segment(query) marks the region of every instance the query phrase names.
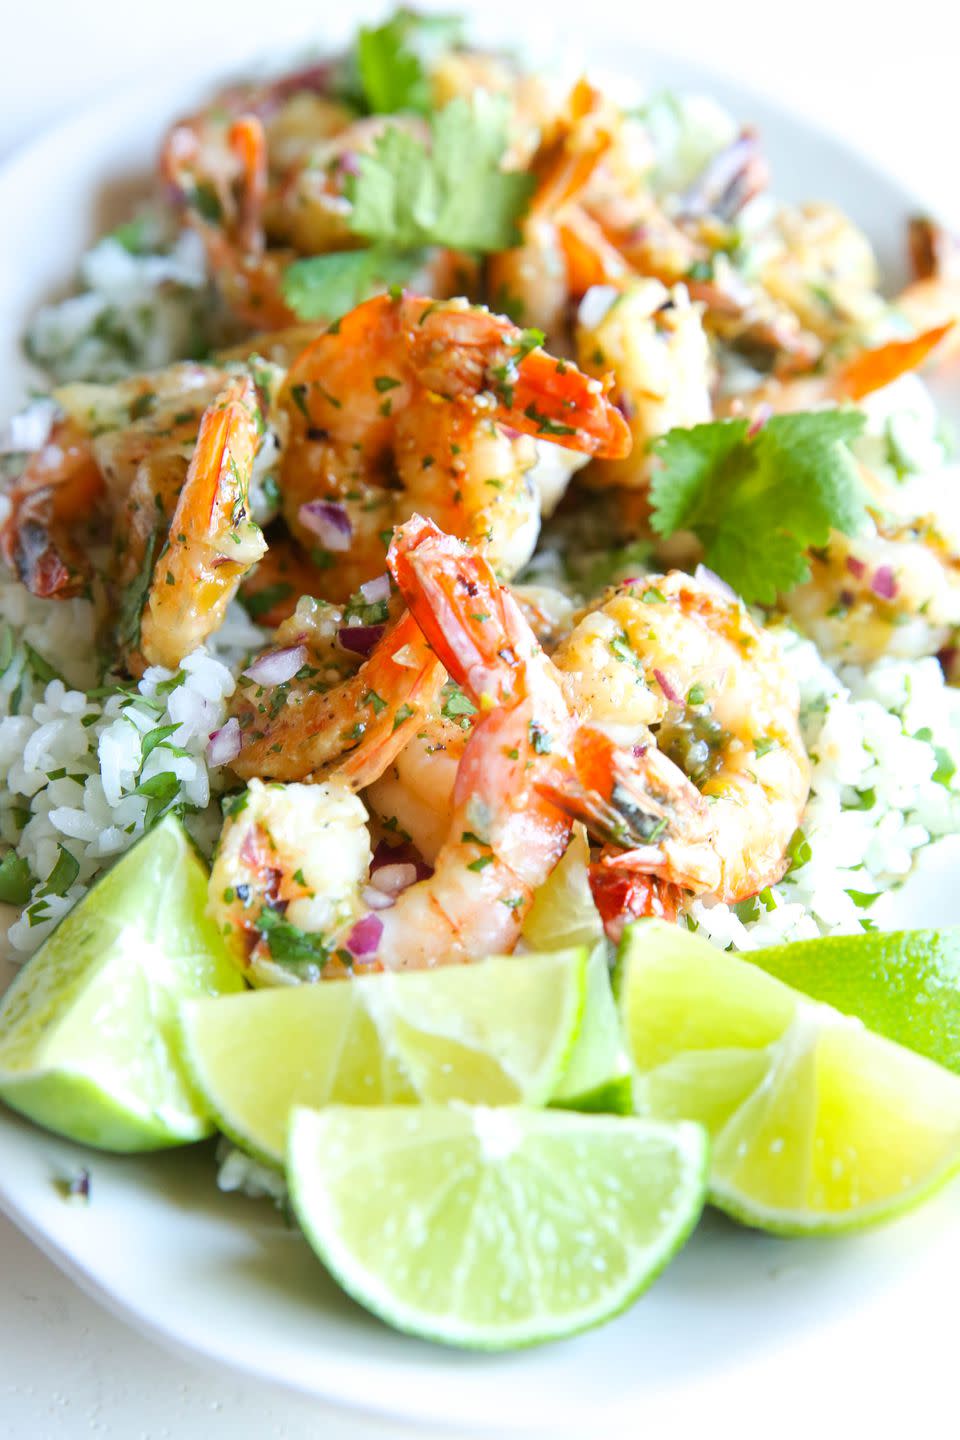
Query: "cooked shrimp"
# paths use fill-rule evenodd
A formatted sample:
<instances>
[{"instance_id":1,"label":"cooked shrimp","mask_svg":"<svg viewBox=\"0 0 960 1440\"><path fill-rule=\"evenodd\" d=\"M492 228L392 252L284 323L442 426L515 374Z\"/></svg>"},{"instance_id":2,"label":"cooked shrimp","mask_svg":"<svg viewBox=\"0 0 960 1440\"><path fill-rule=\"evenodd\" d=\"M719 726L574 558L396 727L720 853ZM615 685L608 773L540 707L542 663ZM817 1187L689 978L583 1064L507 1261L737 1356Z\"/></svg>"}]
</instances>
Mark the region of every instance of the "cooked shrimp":
<instances>
[{"instance_id":1,"label":"cooked shrimp","mask_svg":"<svg viewBox=\"0 0 960 1440\"><path fill-rule=\"evenodd\" d=\"M599 730L618 748L610 766L621 792L611 791L612 804L639 842L633 849L606 855L602 864L653 876L697 893L712 893L731 903L777 881L785 870L787 847L808 796L809 765L798 728L798 691L774 640L754 624L739 600L678 571L621 586L590 610L553 656L579 717L592 728L590 744L597 747ZM635 826L630 810L642 796L642 823ZM600 837L624 845L610 830Z\"/></svg>"},{"instance_id":2,"label":"cooked shrimp","mask_svg":"<svg viewBox=\"0 0 960 1440\"><path fill-rule=\"evenodd\" d=\"M245 574L267 549L263 535L249 513L248 495L251 472L264 426L256 390L250 378L233 379L204 414L192 459L172 518L164 548L158 553L147 599L140 618L139 650L146 662L177 669L182 659L222 624L224 613Z\"/></svg>"},{"instance_id":3,"label":"cooked shrimp","mask_svg":"<svg viewBox=\"0 0 960 1440\"><path fill-rule=\"evenodd\" d=\"M510 574L530 556L539 529L538 494L528 475L538 456L532 435L544 436L568 449L590 455L623 456L631 442L625 422L606 398L606 384L547 354L509 321L462 301L436 302L406 294L376 297L355 309L305 352L291 367L284 392L292 435L285 450L281 483L285 516L293 533L329 567L324 595L341 600L381 572L391 529L417 509L430 514L454 533L480 545L498 567Z\"/></svg>"},{"instance_id":4,"label":"cooked shrimp","mask_svg":"<svg viewBox=\"0 0 960 1440\"><path fill-rule=\"evenodd\" d=\"M54 392L63 415L8 492L10 507L0 538L3 556L33 593L49 598L66 598L87 588L93 574L86 537L92 524L113 522L115 547L122 555L120 566L130 581L140 568L148 537L155 527L158 495L173 496L165 512L169 514L185 475L202 412L226 379L225 371L187 363L111 384L69 384ZM137 531L145 528L147 536L140 546Z\"/></svg>"},{"instance_id":5,"label":"cooked shrimp","mask_svg":"<svg viewBox=\"0 0 960 1440\"><path fill-rule=\"evenodd\" d=\"M226 817L210 876L207 906L236 961L254 983L271 984L318 980L329 953L319 937L336 934L362 914L361 890L372 859L365 807L342 778L316 784L265 785L254 777Z\"/></svg>"},{"instance_id":6,"label":"cooked shrimp","mask_svg":"<svg viewBox=\"0 0 960 1440\"><path fill-rule=\"evenodd\" d=\"M475 708L455 691L454 713L450 709L450 697L439 697L442 704L436 704L382 775L364 794L365 802L391 831L408 837L426 862L432 865L447 838L458 770L473 729L473 715L461 713Z\"/></svg>"},{"instance_id":7,"label":"cooked shrimp","mask_svg":"<svg viewBox=\"0 0 960 1440\"><path fill-rule=\"evenodd\" d=\"M90 580L90 567L82 542L82 529L95 515L106 492L102 475L92 450L88 434L68 417L55 424L45 444L28 461L24 471L7 492L10 508L0 532L0 554L25 586L36 596L65 599L84 592Z\"/></svg>"},{"instance_id":8,"label":"cooked shrimp","mask_svg":"<svg viewBox=\"0 0 960 1440\"><path fill-rule=\"evenodd\" d=\"M564 852L572 824L564 812L540 793L543 781L556 771L555 780L570 764L565 742L570 719L560 685L509 594L499 587L487 562L418 517L402 528L390 551L391 568L403 594L447 663L483 713L458 763L452 806L431 875L390 896L365 885L371 855L355 837L364 811L358 800L348 804L349 782L342 774L320 793L312 809L318 820L330 810L330 823L319 841L323 852L344 833L344 853L334 868L330 907L317 915L293 904L326 898L322 863L309 873L293 866L314 837L308 821L292 844L264 841L260 798L271 793L253 783L254 813L248 821L246 807L227 822L211 881L211 902L218 919L229 926L241 955L278 959L277 930L282 922L318 955L337 957L325 973L341 973L345 964L354 969L403 969L466 961L513 949L534 893ZM301 786L279 787L277 805L302 811Z\"/></svg>"},{"instance_id":9,"label":"cooked shrimp","mask_svg":"<svg viewBox=\"0 0 960 1440\"><path fill-rule=\"evenodd\" d=\"M434 875L403 890L393 907L378 914L382 929L374 954L386 968L418 967L471 960L487 954L512 951L535 892L563 854L570 835L570 820L541 792L550 778L556 784L572 763L568 745L571 718L551 664L537 646L511 595L498 585L488 563L418 516L401 528L390 550L390 570L423 630L451 674L479 708L480 715L459 764L446 837L435 858Z\"/></svg>"},{"instance_id":10,"label":"cooked shrimp","mask_svg":"<svg viewBox=\"0 0 960 1440\"><path fill-rule=\"evenodd\" d=\"M917 332L946 327L944 340L938 351L939 358L955 357L960 349L960 242L933 221L918 216L910 221L909 241L915 279L895 300L895 307Z\"/></svg>"},{"instance_id":11,"label":"cooked shrimp","mask_svg":"<svg viewBox=\"0 0 960 1440\"><path fill-rule=\"evenodd\" d=\"M522 224L521 244L491 256L487 268L488 289L494 305L509 312L525 324L538 327L556 343L562 343L571 293L563 231L564 212L582 195L597 166L613 145L614 113L597 91L582 81L572 91L563 118L544 139L530 166L538 184Z\"/></svg>"},{"instance_id":12,"label":"cooked shrimp","mask_svg":"<svg viewBox=\"0 0 960 1440\"><path fill-rule=\"evenodd\" d=\"M313 779L334 768L357 790L375 781L407 743L434 702L444 679L443 670L411 616L405 614L392 626L350 627L342 609L305 597L277 632L277 643L250 665L242 676L231 705L244 736L241 750L231 767L244 778L258 775L283 780ZM357 667L358 650L346 646L367 646L369 656Z\"/></svg>"},{"instance_id":13,"label":"cooked shrimp","mask_svg":"<svg viewBox=\"0 0 960 1440\"><path fill-rule=\"evenodd\" d=\"M827 546L810 554L811 580L787 593L783 607L824 652L856 664L867 664L886 654L910 659L935 654L948 645L960 619L960 506L950 486L944 484L945 472L900 476L881 467L861 463L860 470L869 512L868 528L853 538L832 532Z\"/></svg>"},{"instance_id":14,"label":"cooked shrimp","mask_svg":"<svg viewBox=\"0 0 960 1440\"><path fill-rule=\"evenodd\" d=\"M644 488L648 482L651 462L649 442L674 427L690 427L712 419L711 392L714 366L699 307L691 304L685 286L677 285L670 292L656 279L628 280L623 288L597 287L588 290L580 306L576 337L578 362L588 374L601 374L613 367L616 377L615 400L627 418L634 444L628 458L596 461L589 472L590 484Z\"/></svg>"}]
</instances>

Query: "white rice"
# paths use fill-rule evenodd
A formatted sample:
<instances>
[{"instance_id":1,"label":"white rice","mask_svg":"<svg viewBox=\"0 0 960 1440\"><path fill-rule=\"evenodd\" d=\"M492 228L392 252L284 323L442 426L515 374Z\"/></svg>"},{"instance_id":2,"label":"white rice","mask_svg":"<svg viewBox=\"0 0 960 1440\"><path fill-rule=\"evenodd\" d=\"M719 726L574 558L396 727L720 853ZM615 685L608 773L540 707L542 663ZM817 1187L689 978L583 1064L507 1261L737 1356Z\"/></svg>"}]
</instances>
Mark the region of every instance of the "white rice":
<instances>
[{"instance_id":1,"label":"white rice","mask_svg":"<svg viewBox=\"0 0 960 1440\"><path fill-rule=\"evenodd\" d=\"M947 686L938 661L932 657L916 661L882 660L868 668L846 666L837 674L819 655L814 644L784 626L778 634L801 690L801 729L812 760L811 793L793 849L799 858L810 855L760 898L736 907L696 900L689 909L693 924L719 946L745 950L828 934L857 934L870 926L870 900L908 875L920 850L937 837L960 831L960 691Z\"/></svg>"},{"instance_id":2,"label":"white rice","mask_svg":"<svg viewBox=\"0 0 960 1440\"><path fill-rule=\"evenodd\" d=\"M29 356L58 383L75 380L110 381L137 371L161 368L186 355L202 353L218 339L219 312L207 275L202 244L195 232L184 230L168 243L160 233L146 237L157 248L135 254L116 238L106 236L83 257L80 268L81 293L38 310L26 338Z\"/></svg>"},{"instance_id":3,"label":"white rice","mask_svg":"<svg viewBox=\"0 0 960 1440\"><path fill-rule=\"evenodd\" d=\"M226 719L226 703L235 688L234 669L264 638L239 606L233 607L215 642L188 655L177 673L151 666L138 683L99 692L93 671L94 615L88 600L54 603L33 599L16 581L0 585L0 611L6 619L3 671L0 678L0 838L27 862L36 882L19 919L10 909L5 949L13 958L26 959L82 896L92 880L150 826L172 809L184 815L195 838L209 852L220 826L219 806L211 800L222 786L220 771L207 765L205 752L210 736ZM76 875L63 893L53 893L48 882L64 852L76 863ZM45 678L44 662L65 674L63 678Z\"/></svg>"}]
</instances>

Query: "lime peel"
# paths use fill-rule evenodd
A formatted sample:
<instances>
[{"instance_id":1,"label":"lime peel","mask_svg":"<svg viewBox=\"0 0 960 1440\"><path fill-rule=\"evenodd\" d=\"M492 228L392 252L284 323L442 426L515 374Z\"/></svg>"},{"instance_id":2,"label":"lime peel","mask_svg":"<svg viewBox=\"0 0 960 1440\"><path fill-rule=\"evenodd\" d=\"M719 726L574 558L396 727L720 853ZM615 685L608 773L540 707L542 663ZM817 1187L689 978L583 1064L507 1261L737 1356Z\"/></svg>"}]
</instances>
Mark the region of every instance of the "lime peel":
<instances>
[{"instance_id":1,"label":"lime peel","mask_svg":"<svg viewBox=\"0 0 960 1440\"><path fill-rule=\"evenodd\" d=\"M402 1109L332 1106L320 1111L298 1108L292 1115L288 1152L288 1179L293 1209L313 1249L348 1294L396 1328L445 1344L490 1351L533 1345L570 1335L609 1320L639 1297L688 1238L701 1213L706 1188L707 1144L702 1128L609 1116L453 1104Z\"/></svg>"},{"instance_id":2,"label":"lime peel","mask_svg":"<svg viewBox=\"0 0 960 1440\"><path fill-rule=\"evenodd\" d=\"M635 1099L638 1111L661 1119L694 1119L706 1127L712 1138L710 1199L740 1221L781 1233L831 1233L875 1223L916 1205L960 1168L960 1080L949 1071L873 1033L856 1020L799 994L748 961L723 952L682 930L653 920L638 922L625 933L614 983L637 1077Z\"/></svg>"}]
</instances>

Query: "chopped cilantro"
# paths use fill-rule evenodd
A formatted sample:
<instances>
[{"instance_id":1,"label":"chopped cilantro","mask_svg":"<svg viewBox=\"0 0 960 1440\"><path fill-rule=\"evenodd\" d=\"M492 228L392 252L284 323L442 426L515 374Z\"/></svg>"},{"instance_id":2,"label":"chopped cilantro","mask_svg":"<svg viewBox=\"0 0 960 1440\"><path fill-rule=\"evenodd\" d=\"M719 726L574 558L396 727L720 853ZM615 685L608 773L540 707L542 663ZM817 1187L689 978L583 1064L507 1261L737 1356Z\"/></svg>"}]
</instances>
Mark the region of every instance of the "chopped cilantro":
<instances>
[{"instance_id":1,"label":"chopped cilantro","mask_svg":"<svg viewBox=\"0 0 960 1440\"><path fill-rule=\"evenodd\" d=\"M170 724L155 728L144 735L141 742L141 749L142 761L146 760L156 746L161 744L165 741L179 728L179 724Z\"/></svg>"},{"instance_id":2,"label":"chopped cilantro","mask_svg":"<svg viewBox=\"0 0 960 1440\"><path fill-rule=\"evenodd\" d=\"M329 950L320 937L306 932L286 920L275 911L265 907L257 918L256 927L267 942L273 960L282 965L311 965L322 969L329 956Z\"/></svg>"},{"instance_id":3,"label":"chopped cilantro","mask_svg":"<svg viewBox=\"0 0 960 1440\"><path fill-rule=\"evenodd\" d=\"M271 586L268 586L253 594L240 595L241 601L251 619L256 620L270 611L276 605L289 598L293 593L293 586L285 582L279 582Z\"/></svg>"},{"instance_id":4,"label":"chopped cilantro","mask_svg":"<svg viewBox=\"0 0 960 1440\"><path fill-rule=\"evenodd\" d=\"M532 719L528 726L529 737L532 748L536 754L549 754L552 749L552 737L545 729Z\"/></svg>"},{"instance_id":5,"label":"chopped cilantro","mask_svg":"<svg viewBox=\"0 0 960 1440\"><path fill-rule=\"evenodd\" d=\"M791 873L806 864L812 858L812 849L802 829L798 828L792 836L787 848L787 853L789 864L787 873Z\"/></svg>"},{"instance_id":6,"label":"chopped cilantro","mask_svg":"<svg viewBox=\"0 0 960 1440\"><path fill-rule=\"evenodd\" d=\"M9 850L0 862L0 903L19 906L25 905L30 896L34 881L27 861L16 854L14 850Z\"/></svg>"},{"instance_id":7,"label":"chopped cilantro","mask_svg":"<svg viewBox=\"0 0 960 1440\"><path fill-rule=\"evenodd\" d=\"M66 849L61 844L57 860L45 883L41 893L62 896L68 891L78 876L80 867L77 859Z\"/></svg>"},{"instance_id":8,"label":"chopped cilantro","mask_svg":"<svg viewBox=\"0 0 960 1440\"><path fill-rule=\"evenodd\" d=\"M477 713L477 708L454 681L449 681L444 685L443 695L444 695L441 712L444 718L457 722L463 728L468 728L468 718Z\"/></svg>"},{"instance_id":9,"label":"chopped cilantro","mask_svg":"<svg viewBox=\"0 0 960 1440\"><path fill-rule=\"evenodd\" d=\"M668 432L651 446L660 461L651 483L652 527L663 537L680 530L693 530L704 545L706 563L733 586L749 602L773 603L777 596L810 578L806 548L826 544L832 530L855 535L865 520L864 497L855 462L847 446L863 429L864 417L859 411L844 409L773 416L752 438L747 419L726 420Z\"/></svg>"}]
</instances>

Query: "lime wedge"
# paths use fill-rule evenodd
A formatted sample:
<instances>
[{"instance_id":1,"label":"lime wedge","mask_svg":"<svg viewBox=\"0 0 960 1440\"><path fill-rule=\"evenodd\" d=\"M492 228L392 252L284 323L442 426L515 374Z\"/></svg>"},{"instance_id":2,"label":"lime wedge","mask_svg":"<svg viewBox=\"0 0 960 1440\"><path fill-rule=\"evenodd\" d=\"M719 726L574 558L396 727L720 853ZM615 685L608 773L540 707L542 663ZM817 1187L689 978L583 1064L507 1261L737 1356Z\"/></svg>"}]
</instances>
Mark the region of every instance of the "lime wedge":
<instances>
[{"instance_id":1,"label":"lime wedge","mask_svg":"<svg viewBox=\"0 0 960 1440\"><path fill-rule=\"evenodd\" d=\"M565 1336L608 1320L636 1299L682 1245L697 1222L705 1195L707 1147L701 1128L617 1117L458 1105L396 1109L334 1106L321 1111L297 1109L291 1123L287 1172L293 1206L309 1241L338 1282L358 1301L397 1328L451 1345L491 1350L525 1346Z\"/></svg>"},{"instance_id":2,"label":"lime wedge","mask_svg":"<svg viewBox=\"0 0 960 1440\"><path fill-rule=\"evenodd\" d=\"M861 1020L870 1029L960 1074L960 926L936 930L917 930L889 933L873 932L857 936L826 937L750 952L745 958L804 994Z\"/></svg>"},{"instance_id":3,"label":"lime wedge","mask_svg":"<svg viewBox=\"0 0 960 1440\"><path fill-rule=\"evenodd\" d=\"M915 1204L960 1167L960 1079L926 1059L868 1031L859 1022L797 993L750 963L726 953L680 929L655 921L640 921L624 933L616 985L629 1050L638 1075L635 1091L637 1111L664 1119L693 1119L704 1125L712 1137L710 1191L713 1202L746 1223L788 1233L833 1231L874 1222Z\"/></svg>"},{"instance_id":4,"label":"lime wedge","mask_svg":"<svg viewBox=\"0 0 960 1440\"><path fill-rule=\"evenodd\" d=\"M547 880L537 891L532 905L523 923L522 936L531 948L538 951L553 950L576 945L596 946L604 941L603 924L593 899L588 880L589 848L585 828L579 824L574 826L571 840L564 855Z\"/></svg>"},{"instance_id":5,"label":"lime wedge","mask_svg":"<svg viewBox=\"0 0 960 1440\"><path fill-rule=\"evenodd\" d=\"M316 985L268 989L187 1005L182 1016L184 1052L190 1071L225 1134L265 1162L282 1165L290 1112L295 1105L441 1103L456 1099L487 1104L546 1103L567 1064L584 1012L587 952L579 949L534 956L496 957L471 965L446 967L431 971L387 973Z\"/></svg>"},{"instance_id":6,"label":"lime wedge","mask_svg":"<svg viewBox=\"0 0 960 1440\"><path fill-rule=\"evenodd\" d=\"M179 821L170 817L130 850L62 922L16 978L0 1004L0 1095L9 1105L40 1124L71 1139L117 1152L148 1150L194 1141L214 1129L179 1059L175 1012L183 998L241 989L244 985L212 921L206 917L207 872Z\"/></svg>"},{"instance_id":7,"label":"lime wedge","mask_svg":"<svg viewBox=\"0 0 960 1440\"><path fill-rule=\"evenodd\" d=\"M624 1047L619 1016L611 987L606 945L602 944L592 952L587 964L585 1005L582 1022L568 1062L550 1103L557 1108L630 1114L633 1108L631 1067Z\"/></svg>"}]
</instances>

